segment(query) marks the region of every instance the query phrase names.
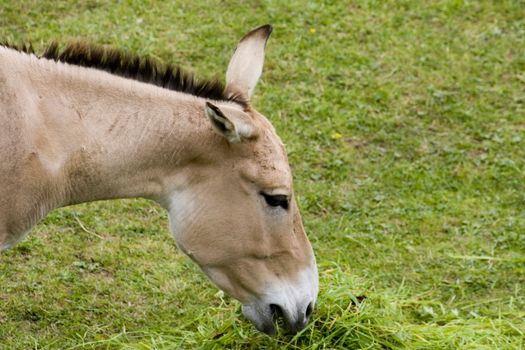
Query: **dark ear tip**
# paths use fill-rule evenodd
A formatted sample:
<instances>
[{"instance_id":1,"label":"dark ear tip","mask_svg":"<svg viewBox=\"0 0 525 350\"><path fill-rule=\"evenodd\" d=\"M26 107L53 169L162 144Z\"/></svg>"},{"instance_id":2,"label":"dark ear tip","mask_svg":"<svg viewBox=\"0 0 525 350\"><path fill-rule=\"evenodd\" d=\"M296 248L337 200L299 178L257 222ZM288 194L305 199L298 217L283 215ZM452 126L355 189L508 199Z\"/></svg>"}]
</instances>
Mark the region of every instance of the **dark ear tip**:
<instances>
[{"instance_id":1,"label":"dark ear tip","mask_svg":"<svg viewBox=\"0 0 525 350\"><path fill-rule=\"evenodd\" d=\"M253 35L260 35L266 39L269 37L273 30L273 28L270 24L267 24L260 26L252 30L244 36L241 40L242 41L249 37Z\"/></svg>"},{"instance_id":2,"label":"dark ear tip","mask_svg":"<svg viewBox=\"0 0 525 350\"><path fill-rule=\"evenodd\" d=\"M219 108L213 104L207 101L204 103L206 103L206 107L216 112L220 109Z\"/></svg>"},{"instance_id":3,"label":"dark ear tip","mask_svg":"<svg viewBox=\"0 0 525 350\"><path fill-rule=\"evenodd\" d=\"M213 104L207 101L206 102L206 107L212 111L217 115L223 117L224 117L224 115L220 109L220 108Z\"/></svg>"},{"instance_id":4,"label":"dark ear tip","mask_svg":"<svg viewBox=\"0 0 525 350\"><path fill-rule=\"evenodd\" d=\"M265 32L268 37L271 33L272 33L273 29L272 25L268 24L265 24L258 28L260 29L264 29Z\"/></svg>"}]
</instances>

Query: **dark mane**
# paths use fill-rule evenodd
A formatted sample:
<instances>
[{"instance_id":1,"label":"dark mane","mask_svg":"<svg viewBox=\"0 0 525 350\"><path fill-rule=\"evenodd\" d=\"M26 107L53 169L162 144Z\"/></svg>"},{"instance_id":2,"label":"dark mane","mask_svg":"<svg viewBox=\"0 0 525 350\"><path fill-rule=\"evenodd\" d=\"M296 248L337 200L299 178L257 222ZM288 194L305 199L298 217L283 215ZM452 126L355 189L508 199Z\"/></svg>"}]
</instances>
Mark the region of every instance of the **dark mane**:
<instances>
[{"instance_id":1,"label":"dark mane","mask_svg":"<svg viewBox=\"0 0 525 350\"><path fill-rule=\"evenodd\" d=\"M123 77L155 85L164 88L214 100L233 101L245 107L249 104L241 95L228 96L225 92L225 87L223 83L217 80L198 80L190 73L183 70L179 67L169 64L165 64L155 59L148 57L143 57L118 49L81 42L71 42L61 49L57 43L53 41L42 54L35 54L32 45L14 45L7 43L0 43L2 46L35 55L40 58L45 58L70 64L98 69Z\"/></svg>"}]
</instances>

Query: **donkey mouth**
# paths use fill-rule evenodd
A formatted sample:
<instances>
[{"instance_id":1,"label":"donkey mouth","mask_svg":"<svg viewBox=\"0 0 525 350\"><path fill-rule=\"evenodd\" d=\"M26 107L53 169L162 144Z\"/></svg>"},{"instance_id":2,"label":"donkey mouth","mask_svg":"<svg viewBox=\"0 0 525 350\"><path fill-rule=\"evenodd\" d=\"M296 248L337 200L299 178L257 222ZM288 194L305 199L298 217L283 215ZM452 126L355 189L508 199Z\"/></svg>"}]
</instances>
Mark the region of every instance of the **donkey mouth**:
<instances>
[{"instance_id":1,"label":"donkey mouth","mask_svg":"<svg viewBox=\"0 0 525 350\"><path fill-rule=\"evenodd\" d=\"M278 327L286 329L288 334L296 334L305 327L308 322L309 315L302 319L291 322L284 311L279 305L273 304L266 305L262 307L259 305L248 304L243 306L243 313L254 325L258 330L270 336L275 335Z\"/></svg>"},{"instance_id":2,"label":"donkey mouth","mask_svg":"<svg viewBox=\"0 0 525 350\"><path fill-rule=\"evenodd\" d=\"M276 327L274 321L274 317L271 309L269 305L264 306L259 304L245 304L242 309L243 313L251 322L256 328L258 330L269 335L274 335L276 332Z\"/></svg>"}]
</instances>

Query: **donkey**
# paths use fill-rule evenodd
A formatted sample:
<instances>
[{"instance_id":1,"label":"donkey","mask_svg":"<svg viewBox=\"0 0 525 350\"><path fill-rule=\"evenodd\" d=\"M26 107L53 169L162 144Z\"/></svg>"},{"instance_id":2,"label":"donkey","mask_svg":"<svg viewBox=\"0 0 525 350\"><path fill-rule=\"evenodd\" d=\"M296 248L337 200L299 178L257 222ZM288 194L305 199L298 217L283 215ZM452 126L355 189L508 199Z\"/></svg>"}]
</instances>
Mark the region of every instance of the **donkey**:
<instances>
[{"instance_id":1,"label":"donkey","mask_svg":"<svg viewBox=\"0 0 525 350\"><path fill-rule=\"evenodd\" d=\"M272 29L268 24L248 32L240 41L228 65L225 85L216 81L200 81L179 69L117 50L76 42L61 49L54 43L41 55L37 56L27 47L0 46L0 251L15 244L52 209L84 202L120 198L143 197L155 201L168 211L170 229L179 248L197 264L215 285L243 304L243 314L262 332L274 335L276 315L282 315L290 333L296 333L305 327L314 307L318 291L318 276L313 250L304 230L292 186L292 176L284 146L270 122L252 107L250 100L263 68L265 46Z\"/></svg>"}]
</instances>

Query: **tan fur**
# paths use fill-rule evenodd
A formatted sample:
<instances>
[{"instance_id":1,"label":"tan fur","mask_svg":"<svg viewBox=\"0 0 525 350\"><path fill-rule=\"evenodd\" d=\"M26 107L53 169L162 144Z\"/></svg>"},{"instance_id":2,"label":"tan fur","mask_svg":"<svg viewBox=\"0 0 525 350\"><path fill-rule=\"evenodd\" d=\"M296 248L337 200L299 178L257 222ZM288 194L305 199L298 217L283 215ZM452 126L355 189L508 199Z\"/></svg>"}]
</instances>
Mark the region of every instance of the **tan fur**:
<instances>
[{"instance_id":1,"label":"tan fur","mask_svg":"<svg viewBox=\"0 0 525 350\"><path fill-rule=\"evenodd\" d=\"M0 47L0 247L6 248L17 242L52 209L77 203L114 198L144 197L160 202L170 213L170 221L178 244L208 275L221 288L245 304L263 296L266 287L276 281L295 281L299 272L315 265L312 249L304 231L293 193L291 172L283 145L268 120L250 107L246 110L231 102L209 101L224 111L247 117L255 136L233 144L215 131L206 115L205 99L119 77L97 70L59 63ZM290 208L287 213L267 206L261 192L290 195ZM187 209L174 209L176 202L185 200ZM246 86L253 90L254 84L251 80Z\"/></svg>"}]
</instances>

